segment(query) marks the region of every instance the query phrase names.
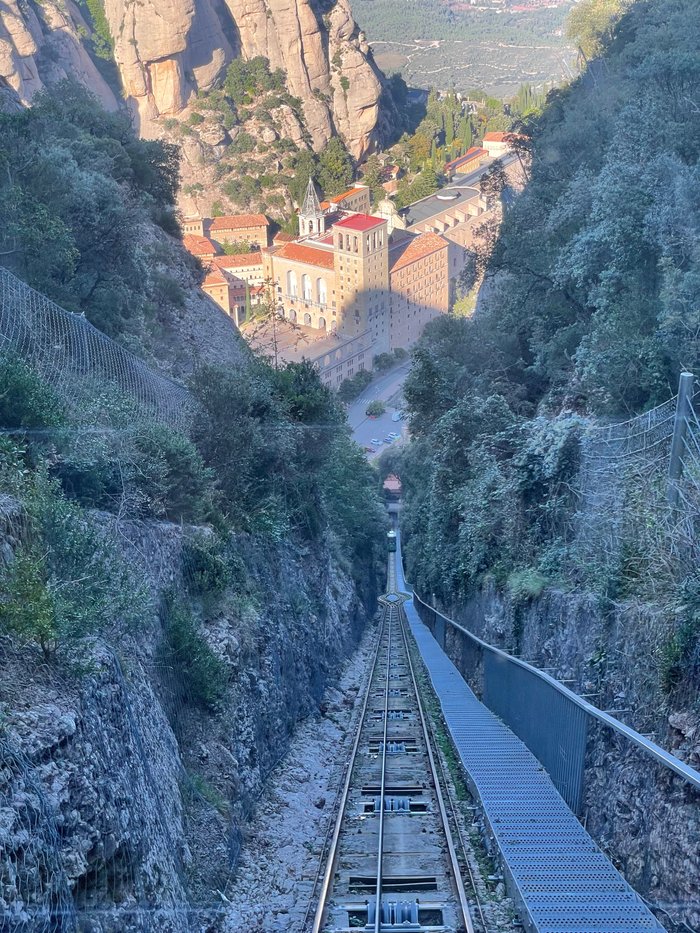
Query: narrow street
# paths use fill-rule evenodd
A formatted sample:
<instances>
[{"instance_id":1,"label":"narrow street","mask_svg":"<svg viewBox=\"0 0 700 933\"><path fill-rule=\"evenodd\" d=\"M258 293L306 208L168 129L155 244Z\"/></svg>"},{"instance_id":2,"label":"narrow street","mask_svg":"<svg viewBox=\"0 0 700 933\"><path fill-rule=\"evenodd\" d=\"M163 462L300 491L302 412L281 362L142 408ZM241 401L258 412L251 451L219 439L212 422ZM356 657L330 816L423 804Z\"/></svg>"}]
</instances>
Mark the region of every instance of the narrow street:
<instances>
[{"instance_id":1,"label":"narrow street","mask_svg":"<svg viewBox=\"0 0 700 933\"><path fill-rule=\"evenodd\" d=\"M405 436L406 428L404 421L393 421L392 417L396 411L400 410L389 403L401 390L410 369L410 360L401 365L375 381L366 388L360 397L348 406L348 422L352 430L354 439L363 447L374 446L376 453L368 453L369 460L377 457L390 446L383 441L390 431ZM385 413L377 418L369 418L365 413L368 404L375 400L383 401L388 404ZM373 440L379 441L379 444L372 444Z\"/></svg>"}]
</instances>

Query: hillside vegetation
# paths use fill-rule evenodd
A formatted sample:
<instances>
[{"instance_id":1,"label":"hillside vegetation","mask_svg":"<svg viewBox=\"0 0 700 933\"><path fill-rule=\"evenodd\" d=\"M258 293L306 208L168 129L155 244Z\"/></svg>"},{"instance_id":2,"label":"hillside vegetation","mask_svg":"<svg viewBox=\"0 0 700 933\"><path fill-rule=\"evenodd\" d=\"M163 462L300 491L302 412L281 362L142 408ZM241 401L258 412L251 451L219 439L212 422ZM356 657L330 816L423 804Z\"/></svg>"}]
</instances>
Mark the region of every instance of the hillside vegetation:
<instances>
[{"instance_id":1,"label":"hillside vegetation","mask_svg":"<svg viewBox=\"0 0 700 933\"><path fill-rule=\"evenodd\" d=\"M221 550L232 534L260 535L276 547L284 538L321 549L331 546L337 560L358 578L374 572L374 548L383 523L370 469L349 436L342 408L308 363L275 368L251 355L230 327L231 358L238 363L225 368L198 360L185 340L175 341L176 353L195 356L187 361L196 415L190 434L153 421L110 384L99 382L99 350L85 379L95 379L89 410L78 410L57 384L45 383L18 354L0 354L0 426L7 433L0 441L0 492L23 503L26 527L16 559L0 569L6 599L0 600L0 628L52 651L65 639L101 630L112 615L130 617L122 602L132 603L139 588L123 583L129 575L116 556L110 560L90 527L92 509L127 520L205 524L216 529ZM143 354L148 352L157 323L162 343L169 347L172 311L190 298L177 278L186 261L181 247L156 225L176 228L173 207L178 184L176 153L166 143L138 141L125 118L106 114L84 90L67 81L53 93L44 93L29 111L0 117L3 200L1 206L3 262L33 286ZM85 593L94 581L101 595L85 599ZM211 305L211 318L223 316ZM343 488L342 503L334 491Z\"/></svg>"},{"instance_id":2,"label":"hillside vegetation","mask_svg":"<svg viewBox=\"0 0 700 933\"><path fill-rule=\"evenodd\" d=\"M548 579L586 585L608 594L621 594L620 580L629 585L630 552L634 554L634 591L640 594L660 576L651 552L645 550L650 525L641 522L616 564L597 577L595 567L581 565L570 546L574 507L572 483L577 471L581 413L624 419L673 396L681 368L699 372L700 206L700 9L690 0L639 0L611 27L600 28L599 0L581 3L573 40L602 54L575 84L550 94L546 110L524 123L532 152L531 181L507 211L500 234L490 246L480 308L472 319L442 318L429 325L416 351L405 393L415 439L402 465L408 500L405 521L410 576L422 591L449 598L475 590L488 575L535 595ZM680 596L671 579L672 600Z\"/></svg>"}]
</instances>

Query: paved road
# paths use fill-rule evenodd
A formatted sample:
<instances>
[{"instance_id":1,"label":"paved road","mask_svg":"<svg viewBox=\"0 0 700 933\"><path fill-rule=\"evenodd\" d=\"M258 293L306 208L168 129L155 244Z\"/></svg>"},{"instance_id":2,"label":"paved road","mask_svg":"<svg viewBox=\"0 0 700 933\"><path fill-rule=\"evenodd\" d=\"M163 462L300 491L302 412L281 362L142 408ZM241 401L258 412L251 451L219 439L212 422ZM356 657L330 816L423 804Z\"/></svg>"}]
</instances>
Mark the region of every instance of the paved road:
<instances>
[{"instance_id":1,"label":"paved road","mask_svg":"<svg viewBox=\"0 0 700 933\"><path fill-rule=\"evenodd\" d=\"M368 418L365 413L367 405L374 400L389 401L402 387L410 368L410 362L406 362L385 375L376 380L365 389L362 395L348 407L348 422L352 430L354 439L362 446L375 446L376 453L367 455L370 460L376 457L389 446L382 442L390 431L405 435L406 430L404 422L392 422L392 414L398 409L388 406L385 414L375 419ZM377 444L371 444L373 440L381 441Z\"/></svg>"}]
</instances>

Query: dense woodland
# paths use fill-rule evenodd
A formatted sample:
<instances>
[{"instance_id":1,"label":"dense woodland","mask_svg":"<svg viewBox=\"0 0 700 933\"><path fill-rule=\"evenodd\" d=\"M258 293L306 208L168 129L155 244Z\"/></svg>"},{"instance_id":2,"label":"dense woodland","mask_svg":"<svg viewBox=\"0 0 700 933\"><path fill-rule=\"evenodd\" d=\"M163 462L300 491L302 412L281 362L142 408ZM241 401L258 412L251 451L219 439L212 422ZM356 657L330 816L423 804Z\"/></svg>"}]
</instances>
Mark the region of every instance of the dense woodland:
<instances>
[{"instance_id":1,"label":"dense woodland","mask_svg":"<svg viewBox=\"0 0 700 933\"><path fill-rule=\"evenodd\" d=\"M410 574L421 590L449 599L477 588L487 576L524 593L539 591L546 581L583 583L610 595L620 594L626 564L606 568L606 579L596 578L592 568L577 566L569 547L573 510L571 482L576 473L581 414L623 419L673 396L680 369L700 370L700 247L700 10L694 0L639 0L623 15L621 4L584 0L570 26L572 38L590 60L588 70L572 85L550 93L545 111L522 122L532 157L530 184L507 208L499 236L487 242L481 261L487 266L480 307L472 318L445 317L430 323L416 350L406 392L414 440L400 466L407 491L405 523ZM642 583L651 562L639 553L639 541L629 541Z\"/></svg>"}]
</instances>

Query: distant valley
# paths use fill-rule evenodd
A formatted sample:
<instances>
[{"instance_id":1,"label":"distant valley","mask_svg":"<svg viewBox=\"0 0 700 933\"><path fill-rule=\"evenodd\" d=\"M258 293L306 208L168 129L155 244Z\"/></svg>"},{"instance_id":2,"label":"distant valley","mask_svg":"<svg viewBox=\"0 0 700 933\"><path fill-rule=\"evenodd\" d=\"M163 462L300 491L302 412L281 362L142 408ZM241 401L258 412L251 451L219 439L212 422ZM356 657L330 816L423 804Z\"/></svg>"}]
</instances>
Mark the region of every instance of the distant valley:
<instances>
[{"instance_id":1,"label":"distant valley","mask_svg":"<svg viewBox=\"0 0 700 933\"><path fill-rule=\"evenodd\" d=\"M464 92L479 88L497 96L511 96L522 83L540 86L570 78L575 70L575 54L564 36L564 20L574 4L569 0L551 0L547 4L534 2L509 2L477 5L434 0L353 0L353 12L372 47L377 64L387 75L398 71L411 86L451 88Z\"/></svg>"}]
</instances>

